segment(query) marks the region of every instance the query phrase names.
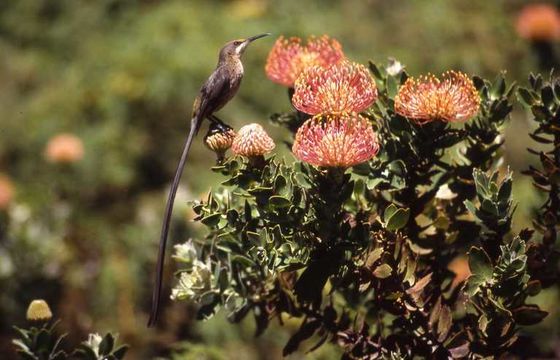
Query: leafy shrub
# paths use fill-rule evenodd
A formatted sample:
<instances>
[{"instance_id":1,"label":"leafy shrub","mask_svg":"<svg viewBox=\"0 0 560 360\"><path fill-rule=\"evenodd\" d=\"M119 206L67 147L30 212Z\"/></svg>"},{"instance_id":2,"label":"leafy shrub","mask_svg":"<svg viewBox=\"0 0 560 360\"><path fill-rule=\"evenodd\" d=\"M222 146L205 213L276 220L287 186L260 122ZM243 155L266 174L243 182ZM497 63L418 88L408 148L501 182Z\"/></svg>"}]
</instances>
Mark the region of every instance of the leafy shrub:
<instances>
[{"instance_id":1,"label":"leafy shrub","mask_svg":"<svg viewBox=\"0 0 560 360\"><path fill-rule=\"evenodd\" d=\"M271 79L290 78L274 72L289 70L301 73L287 91L296 108L294 112L273 114L270 120L290 130L296 137L287 141L298 161L293 163L257 152L220 160L212 170L224 176L223 186L209 194L206 200L194 203L197 220L207 227L207 237L176 246L175 258L181 269L171 298L197 302L199 319L209 319L220 307L226 310L232 323L251 315L256 323L256 336L264 332L272 319L301 318L301 325L283 348L286 356L314 337L310 351L329 341L343 348L345 359L417 357L433 358L479 358L506 354L529 355L531 347L515 346L535 340L523 335L522 328L540 322L547 314L529 299L557 281L558 253L555 247L558 212L558 128L552 124L557 119L560 100L560 87L554 78L545 83L540 76L530 76L531 89L518 89L520 100L531 109L539 126L532 138L554 149L536 152L542 163L542 169L531 168L528 172L548 198L535 220L535 229L512 230L512 219L516 206L512 196L513 174L502 166L503 130L515 101L516 86L507 84L503 74L491 81L450 71L438 78L431 76L411 78L397 61L384 66L370 63L369 68L343 60L326 65L316 59L335 43L319 39L304 45L299 41L279 39L269 58L267 68ZM257 146L260 142L240 133L243 143ZM291 57L281 57L282 50L291 51Z\"/></svg>"}]
</instances>

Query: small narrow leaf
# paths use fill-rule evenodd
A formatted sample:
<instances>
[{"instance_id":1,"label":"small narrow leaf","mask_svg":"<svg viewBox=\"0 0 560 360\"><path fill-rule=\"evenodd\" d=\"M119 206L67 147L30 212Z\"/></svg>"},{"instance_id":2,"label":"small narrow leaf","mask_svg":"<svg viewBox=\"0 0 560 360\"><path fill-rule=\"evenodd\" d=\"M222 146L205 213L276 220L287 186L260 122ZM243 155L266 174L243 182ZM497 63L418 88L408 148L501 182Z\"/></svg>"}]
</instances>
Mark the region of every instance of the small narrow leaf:
<instances>
[{"instance_id":1,"label":"small narrow leaf","mask_svg":"<svg viewBox=\"0 0 560 360\"><path fill-rule=\"evenodd\" d=\"M490 280L493 275L493 267L490 259L486 252L481 248L476 247L472 247L469 253L469 267L472 273L481 277L486 280Z\"/></svg>"},{"instance_id":2,"label":"small narrow leaf","mask_svg":"<svg viewBox=\"0 0 560 360\"><path fill-rule=\"evenodd\" d=\"M379 266L373 271L373 275L378 278L380 279L384 279L390 276L392 272L392 268L387 264L383 264Z\"/></svg>"}]
</instances>

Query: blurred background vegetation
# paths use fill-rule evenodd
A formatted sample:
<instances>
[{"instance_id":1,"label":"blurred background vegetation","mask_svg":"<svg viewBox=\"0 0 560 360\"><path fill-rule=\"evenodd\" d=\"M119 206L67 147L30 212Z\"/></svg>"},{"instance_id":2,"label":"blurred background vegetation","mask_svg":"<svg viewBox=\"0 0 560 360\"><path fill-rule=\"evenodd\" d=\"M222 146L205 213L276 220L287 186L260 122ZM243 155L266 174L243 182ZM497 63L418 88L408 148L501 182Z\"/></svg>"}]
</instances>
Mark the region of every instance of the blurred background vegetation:
<instances>
[{"instance_id":1,"label":"blurred background vegetation","mask_svg":"<svg viewBox=\"0 0 560 360\"><path fill-rule=\"evenodd\" d=\"M192 309L169 303L157 329L146 329L161 218L167 190L187 130L192 101L217 60L217 52L225 41L268 31L275 35L301 36L327 34L340 40L347 55L359 62L386 62L388 57L398 58L412 75L455 69L492 78L505 69L508 80L525 84L529 71L540 71L530 44L515 32L515 21L520 9L529 2L512 0L414 0L310 0L222 0L9 0L0 2L0 273L0 354L11 354L12 325L24 323L26 305L34 298L45 298L69 334L67 342L79 342L89 331L117 331L130 346L129 359L141 359L161 356L179 359L227 359L234 353L237 359L277 359L292 327L289 320L284 328L277 327L255 340L250 319L239 326L230 325L220 316L204 323L195 323ZM290 109L285 89L268 81L263 66L274 39L266 38L252 45L245 55L245 80L237 97L220 115L236 127L249 122L260 122L281 142L288 134L266 122L271 113ZM219 181L209 170L215 155L202 146L203 129L194 147L176 204L172 242L185 241L199 231L192 223L187 201L200 198ZM535 195L528 178L520 174L532 160L525 150L529 143L527 114L518 106L506 132L505 162L515 171L515 198L519 203L516 227L530 226L529 214L542 200ZM534 330L542 335L543 346L558 346L558 312L553 307L559 295L552 289L541 300L551 316ZM338 358L337 353L327 346L310 355L314 358ZM168 276L174 266L169 260ZM166 292L173 281L169 275Z\"/></svg>"}]
</instances>

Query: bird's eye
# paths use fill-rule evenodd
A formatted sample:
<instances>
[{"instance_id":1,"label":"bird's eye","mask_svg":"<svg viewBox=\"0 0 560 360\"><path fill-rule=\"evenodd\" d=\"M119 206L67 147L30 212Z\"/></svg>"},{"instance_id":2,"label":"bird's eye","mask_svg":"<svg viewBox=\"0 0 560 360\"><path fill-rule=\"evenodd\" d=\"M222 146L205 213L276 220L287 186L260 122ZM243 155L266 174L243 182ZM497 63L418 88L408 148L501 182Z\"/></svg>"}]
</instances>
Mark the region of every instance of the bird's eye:
<instances>
[{"instance_id":1,"label":"bird's eye","mask_svg":"<svg viewBox=\"0 0 560 360\"><path fill-rule=\"evenodd\" d=\"M234 41L233 45L234 44L236 46L240 45L242 42L240 41Z\"/></svg>"}]
</instances>

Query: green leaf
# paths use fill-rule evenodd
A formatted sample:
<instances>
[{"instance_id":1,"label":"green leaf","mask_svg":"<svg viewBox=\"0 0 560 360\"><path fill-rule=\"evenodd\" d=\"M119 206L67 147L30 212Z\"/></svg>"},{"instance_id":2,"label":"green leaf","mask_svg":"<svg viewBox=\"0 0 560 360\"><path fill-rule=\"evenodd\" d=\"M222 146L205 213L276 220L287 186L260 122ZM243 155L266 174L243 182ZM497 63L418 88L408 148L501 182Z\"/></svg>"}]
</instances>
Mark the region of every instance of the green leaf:
<instances>
[{"instance_id":1,"label":"green leaf","mask_svg":"<svg viewBox=\"0 0 560 360\"><path fill-rule=\"evenodd\" d=\"M542 321L548 314L548 312L541 310L535 305L525 305L513 310L512 313L515 320L519 325L534 325Z\"/></svg>"},{"instance_id":2,"label":"green leaf","mask_svg":"<svg viewBox=\"0 0 560 360\"><path fill-rule=\"evenodd\" d=\"M228 288L229 284L229 279L227 270L222 268L220 270L217 282L220 290L222 293Z\"/></svg>"},{"instance_id":3,"label":"green leaf","mask_svg":"<svg viewBox=\"0 0 560 360\"><path fill-rule=\"evenodd\" d=\"M396 160L388 164L388 170L392 173L396 175L401 177L405 176L406 172L407 172L405 163L401 160Z\"/></svg>"},{"instance_id":4,"label":"green leaf","mask_svg":"<svg viewBox=\"0 0 560 360\"><path fill-rule=\"evenodd\" d=\"M285 208L290 207L291 203L290 199L288 199L282 196L280 196L274 195L276 196L271 196L269 199L269 203L275 208L279 209L281 208Z\"/></svg>"},{"instance_id":5,"label":"green leaf","mask_svg":"<svg viewBox=\"0 0 560 360\"><path fill-rule=\"evenodd\" d=\"M505 93L506 87L505 81L503 73L499 75L498 75L490 91L492 98L500 98Z\"/></svg>"},{"instance_id":6,"label":"green leaf","mask_svg":"<svg viewBox=\"0 0 560 360\"><path fill-rule=\"evenodd\" d=\"M24 360L39 360L39 358L33 354L32 353L20 350L18 350L17 353L20 358Z\"/></svg>"},{"instance_id":7,"label":"green leaf","mask_svg":"<svg viewBox=\"0 0 560 360\"><path fill-rule=\"evenodd\" d=\"M243 266L247 267L251 267L255 265L255 262L251 259L247 257L240 255L234 255L233 257L232 255L231 262L233 263L237 263Z\"/></svg>"},{"instance_id":8,"label":"green leaf","mask_svg":"<svg viewBox=\"0 0 560 360\"><path fill-rule=\"evenodd\" d=\"M235 209L231 209L227 211L226 215L229 225L234 226L237 221L239 218L239 214Z\"/></svg>"},{"instance_id":9,"label":"green leaf","mask_svg":"<svg viewBox=\"0 0 560 360\"><path fill-rule=\"evenodd\" d=\"M207 216L201 219L201 222L206 225L210 227L212 226L216 226L219 222L221 219L221 215L220 213L216 213Z\"/></svg>"},{"instance_id":10,"label":"green leaf","mask_svg":"<svg viewBox=\"0 0 560 360\"><path fill-rule=\"evenodd\" d=\"M287 189L287 181L285 177L281 175L278 175L275 180L274 189L274 191L278 194L282 195L286 195Z\"/></svg>"},{"instance_id":11,"label":"green leaf","mask_svg":"<svg viewBox=\"0 0 560 360\"><path fill-rule=\"evenodd\" d=\"M477 211L476 207L473 202L469 200L465 200L464 203L465 206L469 212L476 216L477 216Z\"/></svg>"},{"instance_id":12,"label":"green leaf","mask_svg":"<svg viewBox=\"0 0 560 360\"><path fill-rule=\"evenodd\" d=\"M99 354L102 355L106 355L110 354L114 346L115 340L111 333L107 333L103 339L102 340L99 346Z\"/></svg>"},{"instance_id":13,"label":"green leaf","mask_svg":"<svg viewBox=\"0 0 560 360\"><path fill-rule=\"evenodd\" d=\"M481 277L484 281L491 280L493 275L493 267L490 259L488 255L482 248L476 247L472 247L469 252L469 267L472 273L473 274Z\"/></svg>"},{"instance_id":14,"label":"green leaf","mask_svg":"<svg viewBox=\"0 0 560 360\"><path fill-rule=\"evenodd\" d=\"M554 104L555 98L554 99L554 95L551 85L546 85L548 86L544 86L541 90L541 98L543 103L547 108L551 108Z\"/></svg>"},{"instance_id":15,"label":"green leaf","mask_svg":"<svg viewBox=\"0 0 560 360\"><path fill-rule=\"evenodd\" d=\"M443 342L447 337L452 325L452 315L451 311L449 307L445 305L443 305L438 319L437 332L439 336L438 340Z\"/></svg>"},{"instance_id":16,"label":"green leaf","mask_svg":"<svg viewBox=\"0 0 560 360\"><path fill-rule=\"evenodd\" d=\"M532 280L527 283L526 293L530 296L534 296L541 292L541 288L542 290L541 282L538 280Z\"/></svg>"},{"instance_id":17,"label":"green leaf","mask_svg":"<svg viewBox=\"0 0 560 360\"><path fill-rule=\"evenodd\" d=\"M386 226L387 230L397 230L403 228L408 222L410 215L410 211L407 207L407 209L399 208L391 215L387 221Z\"/></svg>"},{"instance_id":18,"label":"green leaf","mask_svg":"<svg viewBox=\"0 0 560 360\"><path fill-rule=\"evenodd\" d=\"M372 268L375 262L379 259L380 259L383 252L383 248L381 247L375 249L369 253L365 262L365 267L369 269L370 268Z\"/></svg>"},{"instance_id":19,"label":"green leaf","mask_svg":"<svg viewBox=\"0 0 560 360\"><path fill-rule=\"evenodd\" d=\"M118 359L123 359L126 354L127 350L128 352L129 347L128 345L124 345L118 348L113 352L113 356L114 356Z\"/></svg>"},{"instance_id":20,"label":"green leaf","mask_svg":"<svg viewBox=\"0 0 560 360\"><path fill-rule=\"evenodd\" d=\"M392 272L392 268L387 264L383 264L379 266L373 271L373 275L378 278L380 279L384 279L390 276Z\"/></svg>"},{"instance_id":21,"label":"green leaf","mask_svg":"<svg viewBox=\"0 0 560 360\"><path fill-rule=\"evenodd\" d=\"M390 204L385 210L383 219L386 224L392 215L393 216L398 209L398 207L393 204Z\"/></svg>"},{"instance_id":22,"label":"green leaf","mask_svg":"<svg viewBox=\"0 0 560 360\"><path fill-rule=\"evenodd\" d=\"M369 66L370 70L374 76L376 78L379 80L383 80L383 76L380 71L376 64L371 61L369 61Z\"/></svg>"},{"instance_id":23,"label":"green leaf","mask_svg":"<svg viewBox=\"0 0 560 360\"><path fill-rule=\"evenodd\" d=\"M477 90L480 91L485 85L485 83L483 79L478 76L473 76L472 80Z\"/></svg>"},{"instance_id":24,"label":"green leaf","mask_svg":"<svg viewBox=\"0 0 560 360\"><path fill-rule=\"evenodd\" d=\"M244 217L246 222L250 222L252 218L252 210L250 205L248 201L246 199L244 206Z\"/></svg>"},{"instance_id":25,"label":"green leaf","mask_svg":"<svg viewBox=\"0 0 560 360\"><path fill-rule=\"evenodd\" d=\"M81 359L85 359L89 360L89 359L93 360L97 360L97 356L95 352L92 348L85 344L82 344L72 355Z\"/></svg>"},{"instance_id":26,"label":"green leaf","mask_svg":"<svg viewBox=\"0 0 560 360\"><path fill-rule=\"evenodd\" d=\"M522 104L526 107L530 107L535 104L536 100L535 97L531 91L525 88L519 88L517 94L518 92L518 98Z\"/></svg>"},{"instance_id":27,"label":"green leaf","mask_svg":"<svg viewBox=\"0 0 560 360\"><path fill-rule=\"evenodd\" d=\"M397 80L393 77L388 77L386 80L386 85L387 93L390 98L392 98L396 96L398 91L398 85Z\"/></svg>"}]
</instances>

